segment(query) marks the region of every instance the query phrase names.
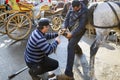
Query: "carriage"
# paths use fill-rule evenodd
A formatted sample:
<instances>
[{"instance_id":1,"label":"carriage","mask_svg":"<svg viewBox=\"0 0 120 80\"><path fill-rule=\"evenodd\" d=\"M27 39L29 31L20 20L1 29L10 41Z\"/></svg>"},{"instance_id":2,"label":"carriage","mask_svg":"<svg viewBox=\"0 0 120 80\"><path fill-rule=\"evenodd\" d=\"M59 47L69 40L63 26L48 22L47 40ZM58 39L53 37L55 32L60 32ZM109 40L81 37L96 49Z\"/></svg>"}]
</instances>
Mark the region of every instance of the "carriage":
<instances>
[{"instance_id":1,"label":"carriage","mask_svg":"<svg viewBox=\"0 0 120 80\"><path fill-rule=\"evenodd\" d=\"M5 9L4 0L1 0L0 3L0 13L2 13Z\"/></svg>"},{"instance_id":2,"label":"carriage","mask_svg":"<svg viewBox=\"0 0 120 80\"><path fill-rule=\"evenodd\" d=\"M17 2L14 0L9 0L9 4L12 9L11 10L7 10L3 11L0 15L0 33L5 34L7 34L11 39L16 40L20 40L26 38L29 34L31 32L32 28L33 25L37 25L37 22L39 18L44 17L49 17L52 21L52 29L56 30L55 29L55 27L56 25L60 27L61 23L61 19L59 14L61 13L62 9L63 8L59 8L53 11L52 9L51 11L51 5L43 5L40 3L39 2L38 6L34 6L33 4L24 2ZM34 10L38 9L40 10L36 11ZM36 12L38 13L36 15L35 11Z\"/></svg>"}]
</instances>

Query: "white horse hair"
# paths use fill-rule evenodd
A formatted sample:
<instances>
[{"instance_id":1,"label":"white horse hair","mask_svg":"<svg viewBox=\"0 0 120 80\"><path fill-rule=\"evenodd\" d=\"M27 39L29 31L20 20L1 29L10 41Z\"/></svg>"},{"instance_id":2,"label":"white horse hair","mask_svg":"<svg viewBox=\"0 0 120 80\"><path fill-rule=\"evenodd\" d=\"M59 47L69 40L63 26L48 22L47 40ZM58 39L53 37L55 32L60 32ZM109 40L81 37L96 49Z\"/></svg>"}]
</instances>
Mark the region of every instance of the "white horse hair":
<instances>
[{"instance_id":1,"label":"white horse hair","mask_svg":"<svg viewBox=\"0 0 120 80\"><path fill-rule=\"evenodd\" d=\"M108 4L107 2L103 2L103 3L98 4L93 14L94 18L93 16L94 20L93 18L94 22L95 27L96 26L105 27L112 27L118 25L119 22L116 18L116 16L111 8ZM111 5L111 7L112 5L115 10L120 20L120 8L117 4L113 2L109 2Z\"/></svg>"}]
</instances>

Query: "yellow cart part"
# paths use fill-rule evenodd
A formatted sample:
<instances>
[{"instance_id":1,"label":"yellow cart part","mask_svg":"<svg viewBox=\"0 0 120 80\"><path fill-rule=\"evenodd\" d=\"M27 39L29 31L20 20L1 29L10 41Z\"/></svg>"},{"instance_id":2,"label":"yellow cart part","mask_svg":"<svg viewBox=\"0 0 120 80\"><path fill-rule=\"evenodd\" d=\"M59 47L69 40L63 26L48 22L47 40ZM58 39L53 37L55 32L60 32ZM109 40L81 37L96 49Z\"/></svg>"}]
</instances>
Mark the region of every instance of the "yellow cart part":
<instances>
[{"instance_id":1,"label":"yellow cart part","mask_svg":"<svg viewBox=\"0 0 120 80\"><path fill-rule=\"evenodd\" d=\"M17 4L16 0L11 0L7 3L12 7L12 10L25 11L31 10L34 6L32 5L34 4L31 4L23 2L18 2Z\"/></svg>"},{"instance_id":2,"label":"yellow cart part","mask_svg":"<svg viewBox=\"0 0 120 80\"><path fill-rule=\"evenodd\" d=\"M12 7L13 10L20 10L20 9L17 3L16 4L16 0L9 0L8 4Z\"/></svg>"}]
</instances>

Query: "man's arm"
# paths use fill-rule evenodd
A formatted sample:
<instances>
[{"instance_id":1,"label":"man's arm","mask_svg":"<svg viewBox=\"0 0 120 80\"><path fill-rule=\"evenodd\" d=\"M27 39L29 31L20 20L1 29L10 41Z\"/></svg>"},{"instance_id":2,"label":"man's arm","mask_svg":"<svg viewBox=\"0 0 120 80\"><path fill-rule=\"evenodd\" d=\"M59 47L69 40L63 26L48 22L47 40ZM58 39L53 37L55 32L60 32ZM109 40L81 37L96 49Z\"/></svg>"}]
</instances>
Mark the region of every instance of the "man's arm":
<instances>
[{"instance_id":1,"label":"man's arm","mask_svg":"<svg viewBox=\"0 0 120 80\"><path fill-rule=\"evenodd\" d=\"M46 33L45 35L46 39L52 39L58 36L58 33Z\"/></svg>"},{"instance_id":2,"label":"man's arm","mask_svg":"<svg viewBox=\"0 0 120 80\"><path fill-rule=\"evenodd\" d=\"M69 19L71 11L69 10L67 14L66 15L65 19L64 26L63 28L67 28L69 25Z\"/></svg>"},{"instance_id":3,"label":"man's arm","mask_svg":"<svg viewBox=\"0 0 120 80\"><path fill-rule=\"evenodd\" d=\"M38 40L37 45L42 52L46 53L46 55L48 55L52 53L52 52L56 50L57 46L59 43L59 41L55 40L54 41L54 42L50 44L50 42L49 44L45 38L41 38L40 40L39 38L39 42Z\"/></svg>"},{"instance_id":4,"label":"man's arm","mask_svg":"<svg viewBox=\"0 0 120 80\"><path fill-rule=\"evenodd\" d=\"M84 14L80 17L79 24L79 25L76 29L72 31L72 37L77 36L80 34L83 29L85 29L85 27L87 20L87 13L82 13Z\"/></svg>"}]
</instances>

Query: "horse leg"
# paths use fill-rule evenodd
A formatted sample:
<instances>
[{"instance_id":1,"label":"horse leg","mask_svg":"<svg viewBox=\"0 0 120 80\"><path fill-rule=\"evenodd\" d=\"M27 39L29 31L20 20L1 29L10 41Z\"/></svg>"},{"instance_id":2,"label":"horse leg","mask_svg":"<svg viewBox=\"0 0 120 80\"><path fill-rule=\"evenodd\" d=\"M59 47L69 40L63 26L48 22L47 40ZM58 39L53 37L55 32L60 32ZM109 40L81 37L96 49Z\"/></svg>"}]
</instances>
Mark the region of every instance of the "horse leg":
<instances>
[{"instance_id":1,"label":"horse leg","mask_svg":"<svg viewBox=\"0 0 120 80\"><path fill-rule=\"evenodd\" d=\"M108 42L109 37L110 29L105 29L102 34L103 38L102 39L102 43L100 43L106 45Z\"/></svg>"},{"instance_id":2,"label":"horse leg","mask_svg":"<svg viewBox=\"0 0 120 80\"><path fill-rule=\"evenodd\" d=\"M90 49L90 68L89 66L90 74L90 80L95 80L95 79L94 76L95 78L94 72L94 68L95 56L99 48L99 44L100 45L98 41L96 39L91 46Z\"/></svg>"},{"instance_id":3,"label":"horse leg","mask_svg":"<svg viewBox=\"0 0 120 80\"><path fill-rule=\"evenodd\" d=\"M83 77L84 80L88 80L89 79L88 74L88 70L89 72L88 67L88 62L85 55L83 54L81 48L78 46L76 46L76 52L75 50L76 55L75 62L77 68L81 65L83 73L82 77Z\"/></svg>"},{"instance_id":4,"label":"horse leg","mask_svg":"<svg viewBox=\"0 0 120 80\"><path fill-rule=\"evenodd\" d=\"M96 34L97 32L96 39L93 43L90 48L90 69L89 67L90 71L90 80L94 80L95 79L94 76L95 78L94 69L95 56L101 44L105 43L105 40L108 35L108 34L110 30L108 29L102 29L96 28Z\"/></svg>"}]
</instances>

